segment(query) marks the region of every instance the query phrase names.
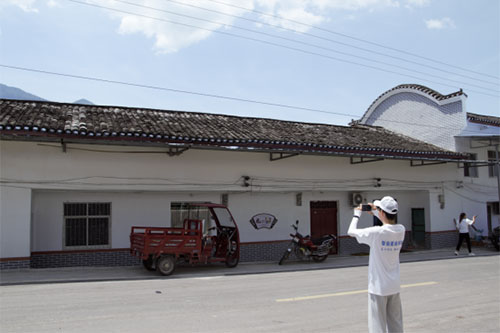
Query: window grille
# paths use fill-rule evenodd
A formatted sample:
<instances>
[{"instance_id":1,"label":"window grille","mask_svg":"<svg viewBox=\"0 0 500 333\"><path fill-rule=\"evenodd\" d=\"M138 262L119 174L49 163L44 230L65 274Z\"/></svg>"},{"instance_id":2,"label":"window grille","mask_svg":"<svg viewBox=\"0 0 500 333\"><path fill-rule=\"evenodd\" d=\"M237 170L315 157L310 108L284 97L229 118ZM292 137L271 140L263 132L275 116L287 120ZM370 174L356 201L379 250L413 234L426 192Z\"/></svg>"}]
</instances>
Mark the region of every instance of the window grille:
<instances>
[{"instance_id":1,"label":"window grille","mask_svg":"<svg viewBox=\"0 0 500 333\"><path fill-rule=\"evenodd\" d=\"M111 215L111 203L64 203L64 247L71 247L98 248L108 247L110 244L109 239Z\"/></svg>"}]
</instances>

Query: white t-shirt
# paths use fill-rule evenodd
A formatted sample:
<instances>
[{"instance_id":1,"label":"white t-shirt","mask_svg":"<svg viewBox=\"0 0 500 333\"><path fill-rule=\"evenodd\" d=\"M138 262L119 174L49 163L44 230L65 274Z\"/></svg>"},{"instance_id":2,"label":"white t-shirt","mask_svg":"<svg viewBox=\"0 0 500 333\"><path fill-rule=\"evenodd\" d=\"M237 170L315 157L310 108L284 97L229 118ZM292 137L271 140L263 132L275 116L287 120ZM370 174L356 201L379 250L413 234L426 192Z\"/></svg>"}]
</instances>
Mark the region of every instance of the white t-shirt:
<instances>
[{"instance_id":1,"label":"white t-shirt","mask_svg":"<svg viewBox=\"0 0 500 333\"><path fill-rule=\"evenodd\" d=\"M400 270L399 255L403 242L405 234L405 227L399 224L392 225L386 224L382 226L378 226L361 229L357 229L358 218L353 218L348 233L351 236L356 238L359 243L370 245L368 277L368 292L372 294L384 296L395 294L400 292Z\"/></svg>"},{"instance_id":2,"label":"white t-shirt","mask_svg":"<svg viewBox=\"0 0 500 333\"><path fill-rule=\"evenodd\" d=\"M469 226L473 224L473 221L467 218L465 218L463 219L457 223L457 227L459 231L459 233L469 233Z\"/></svg>"}]
</instances>

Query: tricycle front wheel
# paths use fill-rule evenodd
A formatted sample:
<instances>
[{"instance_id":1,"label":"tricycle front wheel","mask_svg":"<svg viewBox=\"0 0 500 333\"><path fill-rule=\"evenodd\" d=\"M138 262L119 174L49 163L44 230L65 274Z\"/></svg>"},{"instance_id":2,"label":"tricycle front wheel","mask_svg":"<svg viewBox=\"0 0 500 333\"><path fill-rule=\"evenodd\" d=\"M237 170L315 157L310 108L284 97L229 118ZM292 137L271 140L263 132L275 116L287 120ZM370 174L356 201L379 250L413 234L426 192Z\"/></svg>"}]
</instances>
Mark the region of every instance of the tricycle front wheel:
<instances>
[{"instance_id":1,"label":"tricycle front wheel","mask_svg":"<svg viewBox=\"0 0 500 333\"><path fill-rule=\"evenodd\" d=\"M236 267L238 265L239 261L239 256L237 255L233 256L231 256L226 259L225 264L227 267L232 268Z\"/></svg>"},{"instance_id":2,"label":"tricycle front wheel","mask_svg":"<svg viewBox=\"0 0 500 333\"><path fill-rule=\"evenodd\" d=\"M160 272L163 275L167 276L173 273L175 269L176 265L176 262L174 256L168 255L164 255L159 258L157 262L157 268Z\"/></svg>"}]
</instances>

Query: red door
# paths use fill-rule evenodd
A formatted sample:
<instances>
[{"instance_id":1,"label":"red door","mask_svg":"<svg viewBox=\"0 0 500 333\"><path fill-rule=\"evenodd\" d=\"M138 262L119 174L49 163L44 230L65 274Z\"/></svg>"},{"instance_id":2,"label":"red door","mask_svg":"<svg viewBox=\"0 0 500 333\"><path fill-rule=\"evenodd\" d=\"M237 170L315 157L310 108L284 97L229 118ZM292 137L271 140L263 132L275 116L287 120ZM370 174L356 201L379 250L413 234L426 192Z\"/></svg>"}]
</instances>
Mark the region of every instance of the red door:
<instances>
[{"instance_id":1,"label":"red door","mask_svg":"<svg viewBox=\"0 0 500 333\"><path fill-rule=\"evenodd\" d=\"M334 201L310 201L311 223L311 238L319 238L327 234L332 234L337 236L337 203ZM337 246L338 242L335 242L335 247L331 250L330 254L337 254Z\"/></svg>"}]
</instances>

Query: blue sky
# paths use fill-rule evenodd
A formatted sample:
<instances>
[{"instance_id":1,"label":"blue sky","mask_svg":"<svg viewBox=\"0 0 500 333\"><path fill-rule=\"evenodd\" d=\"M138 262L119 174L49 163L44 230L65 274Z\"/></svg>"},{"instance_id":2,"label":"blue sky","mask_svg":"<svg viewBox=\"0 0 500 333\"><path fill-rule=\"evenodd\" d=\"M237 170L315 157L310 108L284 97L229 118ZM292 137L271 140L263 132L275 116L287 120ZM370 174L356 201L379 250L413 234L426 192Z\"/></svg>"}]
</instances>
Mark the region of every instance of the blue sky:
<instances>
[{"instance_id":1,"label":"blue sky","mask_svg":"<svg viewBox=\"0 0 500 333\"><path fill-rule=\"evenodd\" d=\"M0 67L0 82L54 101L69 102L85 98L97 104L205 112L344 125L352 119L358 119L378 96L399 84L414 83L425 85L443 94L449 94L462 88L468 96L467 112L500 116L500 22L500 1L490 0L160 0L1 0L0 5L0 65L138 84L162 89L151 89ZM168 89L299 107L304 109L288 108L175 92Z\"/></svg>"}]
</instances>

